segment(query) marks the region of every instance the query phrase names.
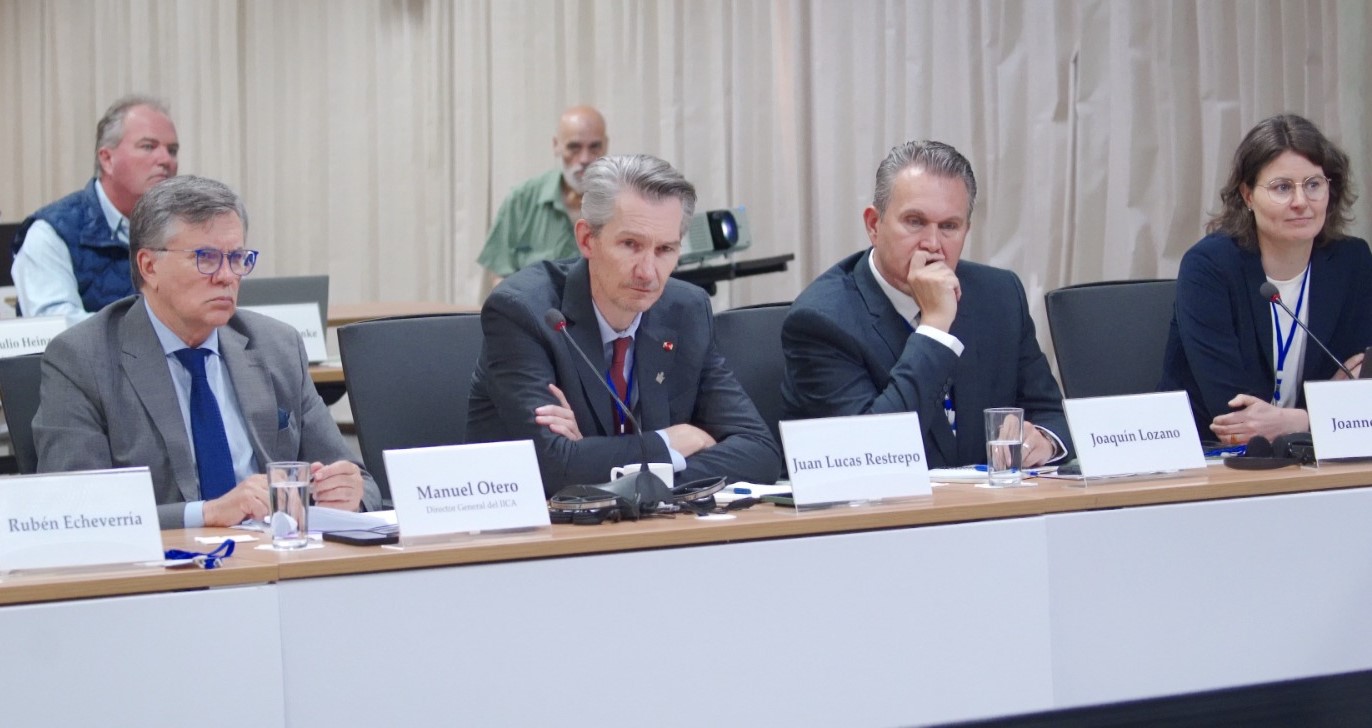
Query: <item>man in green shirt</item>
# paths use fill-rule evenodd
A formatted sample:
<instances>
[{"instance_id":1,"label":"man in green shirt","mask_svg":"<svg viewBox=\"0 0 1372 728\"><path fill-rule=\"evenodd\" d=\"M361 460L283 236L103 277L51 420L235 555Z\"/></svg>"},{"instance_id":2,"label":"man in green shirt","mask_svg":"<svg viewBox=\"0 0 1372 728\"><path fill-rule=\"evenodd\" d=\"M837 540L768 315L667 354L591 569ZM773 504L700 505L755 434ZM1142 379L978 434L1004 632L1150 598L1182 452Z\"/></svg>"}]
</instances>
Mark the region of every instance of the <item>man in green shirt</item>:
<instances>
[{"instance_id":1,"label":"man in green shirt","mask_svg":"<svg viewBox=\"0 0 1372 728\"><path fill-rule=\"evenodd\" d=\"M573 106L562 113L553 141L554 155L560 162L560 167L526 181L515 188L502 204L478 261L493 277L492 287L507 276L532 263L575 256L579 254L574 234L574 223L581 218L581 202L585 169L593 162L607 153L608 141L604 117L591 106Z\"/></svg>"}]
</instances>

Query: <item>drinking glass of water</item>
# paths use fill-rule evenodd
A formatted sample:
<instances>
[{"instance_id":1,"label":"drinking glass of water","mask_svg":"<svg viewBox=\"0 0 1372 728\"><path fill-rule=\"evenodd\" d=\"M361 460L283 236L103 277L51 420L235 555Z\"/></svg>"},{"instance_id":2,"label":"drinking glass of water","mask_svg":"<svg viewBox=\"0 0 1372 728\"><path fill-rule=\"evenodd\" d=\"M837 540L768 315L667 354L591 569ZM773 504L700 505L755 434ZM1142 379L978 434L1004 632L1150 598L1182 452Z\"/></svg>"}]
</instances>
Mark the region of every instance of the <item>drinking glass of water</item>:
<instances>
[{"instance_id":1,"label":"drinking glass of water","mask_svg":"<svg viewBox=\"0 0 1372 728\"><path fill-rule=\"evenodd\" d=\"M1022 464L1024 413L1023 408L1003 407L1001 408L989 408L984 411L986 432L988 485L992 487L1019 486L1022 481Z\"/></svg>"},{"instance_id":2,"label":"drinking glass of water","mask_svg":"<svg viewBox=\"0 0 1372 728\"><path fill-rule=\"evenodd\" d=\"M273 462L267 464L267 476L269 488L270 527L273 548L281 550L303 549L308 543L308 512L310 492L309 488L311 479L310 464L305 462Z\"/></svg>"}]
</instances>

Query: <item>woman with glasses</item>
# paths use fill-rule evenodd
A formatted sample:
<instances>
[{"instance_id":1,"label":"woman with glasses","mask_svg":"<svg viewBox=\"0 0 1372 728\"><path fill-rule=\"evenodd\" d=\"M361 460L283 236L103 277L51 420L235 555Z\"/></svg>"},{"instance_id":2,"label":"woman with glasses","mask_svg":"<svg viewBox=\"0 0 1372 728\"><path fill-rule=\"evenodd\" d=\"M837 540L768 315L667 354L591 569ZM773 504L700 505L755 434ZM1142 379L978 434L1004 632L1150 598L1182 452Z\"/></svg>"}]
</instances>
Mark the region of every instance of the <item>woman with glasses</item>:
<instances>
[{"instance_id":1,"label":"woman with glasses","mask_svg":"<svg viewBox=\"0 0 1372 728\"><path fill-rule=\"evenodd\" d=\"M1176 301L1160 390L1187 390L1202 438L1237 444L1257 435L1270 439L1282 434L1309 430L1302 382L1345 377L1337 366L1271 296L1262 294L1264 284L1272 283L1284 304L1357 375L1364 348L1372 344L1372 255L1365 240L1345 236L1354 199L1348 157L1305 118L1287 114L1264 119L1247 134L1236 151L1229 180L1221 191L1222 210L1207 225L1208 234L1184 255L1178 275Z\"/></svg>"}]
</instances>

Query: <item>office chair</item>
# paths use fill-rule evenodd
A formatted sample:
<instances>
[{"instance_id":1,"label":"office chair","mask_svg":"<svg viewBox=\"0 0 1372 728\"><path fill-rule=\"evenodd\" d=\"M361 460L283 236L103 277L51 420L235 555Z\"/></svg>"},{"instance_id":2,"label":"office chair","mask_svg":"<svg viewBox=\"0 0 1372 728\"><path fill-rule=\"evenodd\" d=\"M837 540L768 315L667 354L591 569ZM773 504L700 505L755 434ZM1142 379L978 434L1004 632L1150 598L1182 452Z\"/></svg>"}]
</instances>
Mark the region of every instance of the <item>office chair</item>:
<instances>
[{"instance_id":1,"label":"office chair","mask_svg":"<svg viewBox=\"0 0 1372 728\"><path fill-rule=\"evenodd\" d=\"M721 312L715 315L715 334L717 347L742 387L756 406L779 444L780 438L778 423L782 416L784 408L781 391L785 362L781 346L781 325L792 304L785 302L744 307Z\"/></svg>"},{"instance_id":2,"label":"office chair","mask_svg":"<svg viewBox=\"0 0 1372 728\"><path fill-rule=\"evenodd\" d=\"M37 456L32 427L32 421L39 406L42 354L30 354L0 359L0 398L8 426L12 448L19 474L31 474L37 472Z\"/></svg>"},{"instance_id":3,"label":"office chair","mask_svg":"<svg viewBox=\"0 0 1372 728\"><path fill-rule=\"evenodd\" d=\"M385 450L460 444L465 442L469 390L482 345L481 317L474 313L380 319L355 323L338 328L338 341L362 458L389 504L390 490L382 454Z\"/></svg>"},{"instance_id":4,"label":"office chair","mask_svg":"<svg viewBox=\"0 0 1372 728\"><path fill-rule=\"evenodd\" d=\"M1069 398L1145 393L1155 391L1162 374L1164 355L1174 308L1176 280L1168 279L1090 283L1061 288L1045 294L1047 314L1064 394Z\"/></svg>"}]
</instances>

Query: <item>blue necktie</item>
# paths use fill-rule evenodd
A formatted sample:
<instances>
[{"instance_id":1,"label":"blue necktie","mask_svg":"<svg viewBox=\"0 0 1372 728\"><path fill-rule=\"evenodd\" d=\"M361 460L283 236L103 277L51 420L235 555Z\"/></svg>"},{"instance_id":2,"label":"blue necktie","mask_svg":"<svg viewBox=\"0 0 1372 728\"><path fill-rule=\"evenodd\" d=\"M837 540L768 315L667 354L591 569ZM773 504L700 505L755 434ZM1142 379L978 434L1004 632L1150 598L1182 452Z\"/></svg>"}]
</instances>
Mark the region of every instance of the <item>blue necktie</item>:
<instances>
[{"instance_id":1,"label":"blue necktie","mask_svg":"<svg viewBox=\"0 0 1372 728\"><path fill-rule=\"evenodd\" d=\"M207 378L205 360L213 352L202 348L186 348L172 352L191 375L192 382L189 407L201 496L202 500L212 500L225 494L236 485L231 455L223 422L216 397L211 389Z\"/></svg>"}]
</instances>

